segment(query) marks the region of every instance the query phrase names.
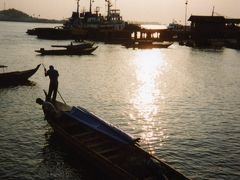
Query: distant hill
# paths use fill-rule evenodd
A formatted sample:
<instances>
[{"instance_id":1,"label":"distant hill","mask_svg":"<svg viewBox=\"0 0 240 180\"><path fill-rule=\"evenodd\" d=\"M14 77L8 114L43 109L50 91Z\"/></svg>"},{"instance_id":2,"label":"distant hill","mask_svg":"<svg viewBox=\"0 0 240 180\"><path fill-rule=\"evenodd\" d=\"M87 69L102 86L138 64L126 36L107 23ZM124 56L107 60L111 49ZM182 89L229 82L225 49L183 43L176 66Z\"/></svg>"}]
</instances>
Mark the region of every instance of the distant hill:
<instances>
[{"instance_id":1,"label":"distant hill","mask_svg":"<svg viewBox=\"0 0 240 180\"><path fill-rule=\"evenodd\" d=\"M57 20L47 19L37 18L30 16L27 14L21 11L14 9L7 9L9 10L4 10L0 11L0 21L7 21L24 22L31 22L48 23L62 23L65 21L61 20Z\"/></svg>"}]
</instances>

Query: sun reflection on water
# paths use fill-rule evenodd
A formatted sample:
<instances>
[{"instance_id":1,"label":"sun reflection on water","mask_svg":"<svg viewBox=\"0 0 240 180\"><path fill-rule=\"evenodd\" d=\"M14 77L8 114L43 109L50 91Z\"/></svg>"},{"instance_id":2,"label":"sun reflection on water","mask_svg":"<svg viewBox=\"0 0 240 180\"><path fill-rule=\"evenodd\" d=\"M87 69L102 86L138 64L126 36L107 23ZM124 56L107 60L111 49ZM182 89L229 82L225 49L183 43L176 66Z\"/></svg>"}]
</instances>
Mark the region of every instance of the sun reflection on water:
<instances>
[{"instance_id":1,"label":"sun reflection on water","mask_svg":"<svg viewBox=\"0 0 240 180\"><path fill-rule=\"evenodd\" d=\"M159 82L160 77L164 70L166 63L164 59L164 55L161 51L157 50L146 50L144 51L139 51L133 60L133 64L135 72L136 80L137 82L130 102L133 106L135 110L135 114L130 114L130 118L137 120L140 125L141 132L141 139L146 142L144 143L153 142L157 140L154 138L159 138L163 137L164 139L164 134L159 125L160 122L156 120L156 116L159 111L159 106L158 101L162 98L161 91L159 87ZM150 151L154 154L154 148L150 146Z\"/></svg>"},{"instance_id":2,"label":"sun reflection on water","mask_svg":"<svg viewBox=\"0 0 240 180\"><path fill-rule=\"evenodd\" d=\"M158 84L157 79L160 74L161 74L161 70L164 66L164 62L163 55L158 51L151 50L147 51L141 51L135 58L133 62L134 66L137 83L135 91L133 96L131 100L130 101L138 112L138 115L146 121L151 121L156 114L158 110L158 106L156 104L156 98L159 98L160 94L160 90L157 86Z\"/></svg>"}]
</instances>

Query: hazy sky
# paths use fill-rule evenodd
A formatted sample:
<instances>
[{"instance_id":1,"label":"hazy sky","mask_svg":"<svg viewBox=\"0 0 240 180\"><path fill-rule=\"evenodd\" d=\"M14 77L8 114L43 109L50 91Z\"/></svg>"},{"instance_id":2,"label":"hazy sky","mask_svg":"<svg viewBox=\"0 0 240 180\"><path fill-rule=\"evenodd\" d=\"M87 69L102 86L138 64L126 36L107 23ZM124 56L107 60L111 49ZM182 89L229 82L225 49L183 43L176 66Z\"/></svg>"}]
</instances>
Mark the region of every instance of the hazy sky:
<instances>
[{"instance_id":1,"label":"hazy sky","mask_svg":"<svg viewBox=\"0 0 240 180\"><path fill-rule=\"evenodd\" d=\"M184 24L185 14L185 4L186 0L112 0L113 7L119 8L124 20L133 21L158 22L164 24L170 23L174 19L183 24ZM70 17L73 10L76 10L76 0L0 0L0 10L4 9L4 3L5 5L5 9L14 8L23 11L32 16L39 16L43 18L60 19L66 18ZM239 9L240 5L240 0L188 0L187 11L187 17L189 18L190 15L211 15L212 10L214 5L215 9L215 12L226 17L233 18L240 18L240 13ZM106 7L105 0L94 0L93 8L94 10L96 6L100 7L101 14L106 14ZM80 10L89 10L89 0L80 0Z\"/></svg>"}]
</instances>

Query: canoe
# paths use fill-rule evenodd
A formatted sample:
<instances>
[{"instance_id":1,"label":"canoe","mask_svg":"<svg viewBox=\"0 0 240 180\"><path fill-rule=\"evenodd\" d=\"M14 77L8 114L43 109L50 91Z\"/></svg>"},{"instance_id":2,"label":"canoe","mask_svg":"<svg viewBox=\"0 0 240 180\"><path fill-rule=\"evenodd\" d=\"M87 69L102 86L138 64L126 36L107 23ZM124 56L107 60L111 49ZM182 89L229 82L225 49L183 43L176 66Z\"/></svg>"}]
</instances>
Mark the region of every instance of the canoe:
<instances>
[{"instance_id":1,"label":"canoe","mask_svg":"<svg viewBox=\"0 0 240 180\"><path fill-rule=\"evenodd\" d=\"M5 85L16 85L21 84L27 81L28 81L29 78L36 73L36 72L39 68L41 64L38 64L36 68L28 70L22 71L16 71L12 72L0 73L0 86Z\"/></svg>"},{"instance_id":2,"label":"canoe","mask_svg":"<svg viewBox=\"0 0 240 180\"><path fill-rule=\"evenodd\" d=\"M62 49L58 49L46 50L43 48L42 48L39 50L35 50L35 52L40 53L42 55L89 55L99 47L97 46L95 47L87 48L81 49L83 48L77 48L65 49L67 48Z\"/></svg>"},{"instance_id":3,"label":"canoe","mask_svg":"<svg viewBox=\"0 0 240 180\"><path fill-rule=\"evenodd\" d=\"M151 180L159 179L168 180L187 180L189 179L179 172L141 148L137 141L139 139L135 139L118 128L117 128L101 119L92 113L81 107L73 107L57 101L53 102L49 102L45 101L43 107L45 118L67 147L71 147L77 155L86 160L91 165L105 174L107 178L113 179L130 180ZM49 103L53 104L49 107Z\"/></svg>"}]
</instances>

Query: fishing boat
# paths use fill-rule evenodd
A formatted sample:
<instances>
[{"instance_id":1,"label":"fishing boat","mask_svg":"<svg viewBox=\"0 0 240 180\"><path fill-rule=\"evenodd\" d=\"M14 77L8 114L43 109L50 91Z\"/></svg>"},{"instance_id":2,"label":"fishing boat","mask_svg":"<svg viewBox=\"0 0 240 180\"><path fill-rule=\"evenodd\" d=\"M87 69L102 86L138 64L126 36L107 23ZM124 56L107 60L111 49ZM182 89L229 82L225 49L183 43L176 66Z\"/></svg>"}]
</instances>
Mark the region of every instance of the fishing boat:
<instances>
[{"instance_id":1,"label":"fishing boat","mask_svg":"<svg viewBox=\"0 0 240 180\"><path fill-rule=\"evenodd\" d=\"M123 40L122 43L131 37L131 31L129 29L135 28L139 28L139 26L131 24L123 20L119 9L113 9L112 6L111 0L105 0L107 9L107 13L105 17L102 13L99 13L100 9L99 7L96 7L96 10L93 10L92 7L93 0L89 0L89 11L85 12L79 12L79 0L77 0L77 11L72 12L72 16L68 19L66 21L61 27L47 28L35 28L27 30L28 35L35 35L41 39L74 39L79 38L88 39L107 42Z\"/></svg>"},{"instance_id":2,"label":"fishing boat","mask_svg":"<svg viewBox=\"0 0 240 180\"><path fill-rule=\"evenodd\" d=\"M66 47L60 46L57 47L62 47L62 49L57 49L45 50L44 48L40 48L40 50L35 50L35 52L40 53L42 55L89 55L99 47L97 46L88 48L84 48L75 46L70 47L68 46Z\"/></svg>"},{"instance_id":3,"label":"fishing boat","mask_svg":"<svg viewBox=\"0 0 240 180\"><path fill-rule=\"evenodd\" d=\"M94 42L90 42L78 41L74 41L69 45L53 45L50 47L59 47L66 48L68 50L75 49L79 49L79 50L81 49L92 48L94 44Z\"/></svg>"},{"instance_id":4,"label":"fishing boat","mask_svg":"<svg viewBox=\"0 0 240 180\"><path fill-rule=\"evenodd\" d=\"M38 64L36 68L28 70L23 71L19 71L9 72L0 73L0 86L11 85L16 85L21 84L28 81L29 78L36 73L36 72L39 68L41 64ZM0 68L4 68L7 66L0 66Z\"/></svg>"},{"instance_id":5,"label":"fishing boat","mask_svg":"<svg viewBox=\"0 0 240 180\"><path fill-rule=\"evenodd\" d=\"M159 159L141 148L138 143L139 139L135 138L103 120L87 110L81 107L70 106L66 104L56 101L52 102L44 101L39 98L35 101L42 105L43 111L45 115L45 118L67 147L71 147L79 156L87 161L91 165L97 168L106 175L109 179L140 180L156 180L160 179L167 180L187 180L188 178Z\"/></svg>"}]
</instances>

